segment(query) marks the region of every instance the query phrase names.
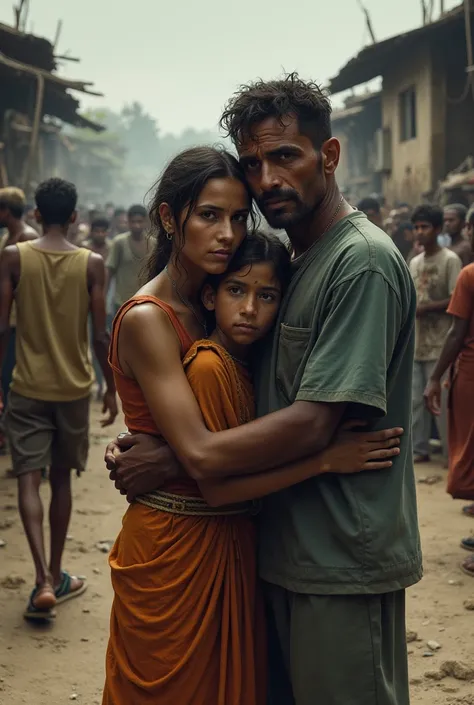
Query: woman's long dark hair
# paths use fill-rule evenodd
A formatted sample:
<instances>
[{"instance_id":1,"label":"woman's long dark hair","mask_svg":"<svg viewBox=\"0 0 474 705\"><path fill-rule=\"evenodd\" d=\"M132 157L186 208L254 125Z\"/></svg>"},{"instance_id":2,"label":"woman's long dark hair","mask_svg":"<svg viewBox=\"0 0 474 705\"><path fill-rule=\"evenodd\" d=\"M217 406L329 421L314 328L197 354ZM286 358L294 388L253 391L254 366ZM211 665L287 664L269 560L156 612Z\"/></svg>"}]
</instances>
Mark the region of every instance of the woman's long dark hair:
<instances>
[{"instance_id":1,"label":"woman's long dark hair","mask_svg":"<svg viewBox=\"0 0 474 705\"><path fill-rule=\"evenodd\" d=\"M183 151L171 160L153 189L153 193L149 206L149 214L151 226L151 236L156 239L156 245L147 263L146 269L147 281L151 280L161 272L169 261L174 243L168 238L159 213L159 208L162 203L167 203L177 224L183 211L188 206L188 212L182 227L181 236L185 236L185 226L192 213L201 192L209 180L221 178L235 178L245 186L251 203L252 198L241 167L235 157L224 150L211 147L197 147Z\"/></svg>"}]
</instances>

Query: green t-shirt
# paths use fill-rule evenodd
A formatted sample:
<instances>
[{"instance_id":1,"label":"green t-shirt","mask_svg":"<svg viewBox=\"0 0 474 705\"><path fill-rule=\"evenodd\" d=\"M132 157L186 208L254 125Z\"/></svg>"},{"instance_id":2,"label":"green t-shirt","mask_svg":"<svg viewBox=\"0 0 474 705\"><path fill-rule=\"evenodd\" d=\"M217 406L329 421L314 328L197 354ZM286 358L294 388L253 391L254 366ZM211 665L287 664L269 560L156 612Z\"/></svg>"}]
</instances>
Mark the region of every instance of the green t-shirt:
<instances>
[{"instance_id":1,"label":"green t-shirt","mask_svg":"<svg viewBox=\"0 0 474 705\"><path fill-rule=\"evenodd\" d=\"M317 594L380 593L404 588L418 581L422 574L411 438L411 387L414 347L415 291L407 266L391 239L358 211L342 220L294 264L295 269L289 290L282 305L273 342L264 357L258 387L258 414L263 415L288 406L298 400L314 402L348 402L345 418L366 418L373 429L401 426L405 429L400 452L391 469L351 475L326 474L267 497L264 503L260 525L260 572L263 579L295 592Z\"/></svg>"},{"instance_id":2,"label":"green t-shirt","mask_svg":"<svg viewBox=\"0 0 474 705\"><path fill-rule=\"evenodd\" d=\"M141 275L144 265L148 244L142 247L134 243L129 232L118 235L111 243L109 252L106 263L107 268L115 279L115 293L114 302L116 307L120 307L123 303L132 297L142 285L141 279Z\"/></svg>"}]
</instances>

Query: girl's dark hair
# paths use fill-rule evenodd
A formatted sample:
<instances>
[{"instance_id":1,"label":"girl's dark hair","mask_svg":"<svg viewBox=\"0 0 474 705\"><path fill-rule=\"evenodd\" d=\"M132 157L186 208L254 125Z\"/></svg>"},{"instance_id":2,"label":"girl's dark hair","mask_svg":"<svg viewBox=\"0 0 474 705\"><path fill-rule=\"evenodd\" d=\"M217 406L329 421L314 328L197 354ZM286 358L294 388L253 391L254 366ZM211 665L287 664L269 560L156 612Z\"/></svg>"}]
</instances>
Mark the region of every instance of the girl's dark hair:
<instances>
[{"instance_id":1,"label":"girl's dark hair","mask_svg":"<svg viewBox=\"0 0 474 705\"><path fill-rule=\"evenodd\" d=\"M159 213L159 208L162 203L167 203L177 224L184 209L188 206L189 210L183 223L181 235L185 237L185 227L192 213L200 194L208 181L212 179L233 178L239 180L245 187L251 202L252 196L245 179L243 171L236 158L224 150L211 147L196 147L181 152L170 162L153 188L153 193L149 206L149 213L152 237L156 238L156 244L146 266L147 281L151 280L163 270L171 256L173 241L168 238Z\"/></svg>"},{"instance_id":2,"label":"girl's dark hair","mask_svg":"<svg viewBox=\"0 0 474 705\"><path fill-rule=\"evenodd\" d=\"M251 265L269 262L274 265L275 275L281 285L283 294L291 279L291 255L284 243L275 235L270 235L256 230L244 239L231 260L225 273L217 275L209 275L206 281L216 290L222 280L230 274L248 267L250 271Z\"/></svg>"}]
</instances>

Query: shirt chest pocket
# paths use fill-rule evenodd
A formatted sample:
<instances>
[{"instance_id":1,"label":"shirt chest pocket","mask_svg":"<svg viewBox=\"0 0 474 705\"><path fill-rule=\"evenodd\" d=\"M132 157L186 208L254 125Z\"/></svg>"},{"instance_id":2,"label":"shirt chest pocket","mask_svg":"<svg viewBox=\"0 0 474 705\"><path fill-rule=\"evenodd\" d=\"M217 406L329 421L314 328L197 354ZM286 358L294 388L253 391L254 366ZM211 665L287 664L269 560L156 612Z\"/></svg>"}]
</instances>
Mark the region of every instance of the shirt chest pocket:
<instances>
[{"instance_id":1,"label":"shirt chest pocket","mask_svg":"<svg viewBox=\"0 0 474 705\"><path fill-rule=\"evenodd\" d=\"M293 403L300 386L301 380L308 355L312 330L308 328L295 327L282 323L280 329L276 373L278 384L288 403Z\"/></svg>"}]
</instances>

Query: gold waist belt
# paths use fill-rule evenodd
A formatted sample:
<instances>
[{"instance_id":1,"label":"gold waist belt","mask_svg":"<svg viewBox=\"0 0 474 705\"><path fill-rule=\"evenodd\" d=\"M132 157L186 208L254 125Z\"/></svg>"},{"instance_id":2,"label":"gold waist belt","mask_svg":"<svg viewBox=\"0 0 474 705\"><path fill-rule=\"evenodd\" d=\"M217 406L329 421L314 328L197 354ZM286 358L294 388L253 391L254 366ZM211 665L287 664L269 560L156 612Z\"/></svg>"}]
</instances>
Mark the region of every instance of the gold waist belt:
<instances>
[{"instance_id":1,"label":"gold waist belt","mask_svg":"<svg viewBox=\"0 0 474 705\"><path fill-rule=\"evenodd\" d=\"M136 497L135 501L151 508L170 513L179 515L196 516L222 516L227 515L254 514L258 513L261 504L255 500L232 505L228 505L219 507L211 507L203 498L197 497L187 497L157 490L153 492L142 495Z\"/></svg>"}]
</instances>

